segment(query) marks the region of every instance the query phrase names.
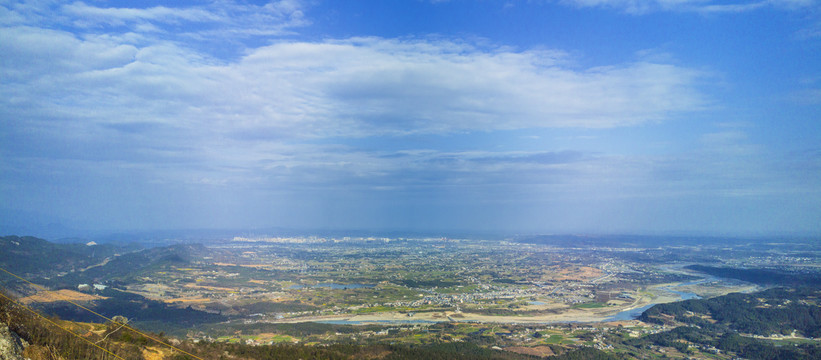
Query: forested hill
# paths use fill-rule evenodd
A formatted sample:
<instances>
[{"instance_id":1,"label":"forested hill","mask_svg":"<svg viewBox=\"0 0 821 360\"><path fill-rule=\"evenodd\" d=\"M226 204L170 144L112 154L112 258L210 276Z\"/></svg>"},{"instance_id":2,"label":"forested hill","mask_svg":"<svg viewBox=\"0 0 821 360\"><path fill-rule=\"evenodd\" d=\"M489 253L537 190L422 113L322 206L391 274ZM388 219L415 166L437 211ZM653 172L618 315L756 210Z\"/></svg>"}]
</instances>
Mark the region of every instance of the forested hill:
<instances>
[{"instance_id":1,"label":"forested hill","mask_svg":"<svg viewBox=\"0 0 821 360\"><path fill-rule=\"evenodd\" d=\"M2 236L0 240L0 266L22 275L31 274L40 274L45 271L64 272L79 270L100 262L107 257L112 256L123 249L108 244L100 245L88 245L80 243L74 244L55 244L43 239L26 236Z\"/></svg>"},{"instance_id":2,"label":"forested hill","mask_svg":"<svg viewBox=\"0 0 821 360\"><path fill-rule=\"evenodd\" d=\"M144 249L106 244L99 245L91 243L59 244L33 237L5 236L0 238L0 267L28 279L44 285L56 288L74 288L80 283L104 283L109 284L131 280L135 276L166 266L181 266L207 255L211 251L198 244L182 244ZM13 280L3 276L0 280Z\"/></svg>"},{"instance_id":3,"label":"forested hill","mask_svg":"<svg viewBox=\"0 0 821 360\"><path fill-rule=\"evenodd\" d=\"M140 250L112 257L98 266L92 267L51 279L49 285L57 287L75 285L79 283L103 282L107 283L128 282L135 278L167 266L185 266L196 258L200 258L209 251L203 246L198 244L190 245L176 245Z\"/></svg>"},{"instance_id":4,"label":"forested hill","mask_svg":"<svg viewBox=\"0 0 821 360\"><path fill-rule=\"evenodd\" d=\"M791 334L795 331L799 335L816 338L821 336L821 287L802 287L800 288L775 288L751 294L735 293L708 299L696 299L657 305L647 310L640 316L640 320L651 323L671 323L676 322L708 329L715 329L722 327L742 333L768 336L774 334Z\"/></svg>"},{"instance_id":5,"label":"forested hill","mask_svg":"<svg viewBox=\"0 0 821 360\"><path fill-rule=\"evenodd\" d=\"M811 359L821 359L821 348L817 341L800 337L821 337L821 308L819 304L821 289L813 287L797 288L777 288L750 294L734 293L710 299L696 299L654 306L643 313L640 318L643 322L675 326L672 330L652 334L640 338L623 340L623 345L633 349L670 348L687 355L695 353L694 349L704 352L754 360ZM786 336L794 340L786 343L778 342Z\"/></svg>"}]
</instances>

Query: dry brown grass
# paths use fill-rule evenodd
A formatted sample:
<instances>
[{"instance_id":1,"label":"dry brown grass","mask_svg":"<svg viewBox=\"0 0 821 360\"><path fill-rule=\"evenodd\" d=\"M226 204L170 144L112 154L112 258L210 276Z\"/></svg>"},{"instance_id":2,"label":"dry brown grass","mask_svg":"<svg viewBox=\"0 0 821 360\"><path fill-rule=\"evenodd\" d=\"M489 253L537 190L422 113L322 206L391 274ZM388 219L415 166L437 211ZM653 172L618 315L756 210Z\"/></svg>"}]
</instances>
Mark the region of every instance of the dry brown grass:
<instances>
[{"instance_id":1,"label":"dry brown grass","mask_svg":"<svg viewBox=\"0 0 821 360\"><path fill-rule=\"evenodd\" d=\"M34 302L45 303L70 300L73 301L88 301L106 299L108 297L97 296L99 295L88 294L72 290L62 289L63 290L51 291L44 291L21 299L19 300L25 304L29 304Z\"/></svg>"},{"instance_id":2,"label":"dry brown grass","mask_svg":"<svg viewBox=\"0 0 821 360\"><path fill-rule=\"evenodd\" d=\"M142 354L145 360L162 360L172 356L173 352L167 349L156 347L146 347L142 349Z\"/></svg>"},{"instance_id":3,"label":"dry brown grass","mask_svg":"<svg viewBox=\"0 0 821 360\"><path fill-rule=\"evenodd\" d=\"M509 347L505 348L505 350L516 353L521 354L534 356L545 357L556 355L549 346L539 346L531 347L517 346L515 347Z\"/></svg>"},{"instance_id":4,"label":"dry brown grass","mask_svg":"<svg viewBox=\"0 0 821 360\"><path fill-rule=\"evenodd\" d=\"M560 268L556 270L556 275L555 280L560 280L583 281L596 278L601 276L604 274L602 270L595 268L584 266L579 267Z\"/></svg>"}]
</instances>

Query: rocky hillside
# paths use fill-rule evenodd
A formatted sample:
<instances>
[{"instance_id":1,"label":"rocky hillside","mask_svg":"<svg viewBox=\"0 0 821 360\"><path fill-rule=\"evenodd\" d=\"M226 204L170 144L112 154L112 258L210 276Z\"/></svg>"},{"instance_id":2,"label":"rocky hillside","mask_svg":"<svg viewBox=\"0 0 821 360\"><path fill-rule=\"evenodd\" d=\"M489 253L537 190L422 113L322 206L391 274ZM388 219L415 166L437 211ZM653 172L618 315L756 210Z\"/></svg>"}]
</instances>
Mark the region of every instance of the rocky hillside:
<instances>
[{"instance_id":1,"label":"rocky hillside","mask_svg":"<svg viewBox=\"0 0 821 360\"><path fill-rule=\"evenodd\" d=\"M18 334L10 330L6 324L0 322L0 359L11 360L24 360L23 352L28 343L21 339Z\"/></svg>"}]
</instances>

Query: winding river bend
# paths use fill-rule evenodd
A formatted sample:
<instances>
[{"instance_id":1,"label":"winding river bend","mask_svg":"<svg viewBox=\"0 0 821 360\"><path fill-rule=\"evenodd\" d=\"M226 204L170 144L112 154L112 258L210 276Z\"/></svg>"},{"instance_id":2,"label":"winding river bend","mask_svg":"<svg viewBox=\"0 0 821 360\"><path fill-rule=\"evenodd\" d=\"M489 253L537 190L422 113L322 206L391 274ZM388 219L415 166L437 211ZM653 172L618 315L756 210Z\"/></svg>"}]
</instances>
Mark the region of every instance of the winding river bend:
<instances>
[{"instance_id":1,"label":"winding river bend","mask_svg":"<svg viewBox=\"0 0 821 360\"><path fill-rule=\"evenodd\" d=\"M676 290L673 289L680 287L715 281L719 278L711 277L707 277L705 278L672 286L660 288L666 291L676 294L681 298L678 301L693 299L700 299L701 297L695 293ZM606 321L614 321L633 320L640 316L642 313L656 304L654 303L637 308L625 310L616 314L613 316L604 320Z\"/></svg>"}]
</instances>

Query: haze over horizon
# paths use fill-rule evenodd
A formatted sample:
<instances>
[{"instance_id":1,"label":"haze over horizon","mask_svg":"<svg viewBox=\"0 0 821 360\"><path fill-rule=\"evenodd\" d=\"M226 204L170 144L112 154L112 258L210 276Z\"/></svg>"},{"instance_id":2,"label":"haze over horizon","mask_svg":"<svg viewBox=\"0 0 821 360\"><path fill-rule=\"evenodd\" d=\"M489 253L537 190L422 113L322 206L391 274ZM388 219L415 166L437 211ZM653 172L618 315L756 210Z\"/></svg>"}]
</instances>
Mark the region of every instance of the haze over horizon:
<instances>
[{"instance_id":1,"label":"haze over horizon","mask_svg":"<svg viewBox=\"0 0 821 360\"><path fill-rule=\"evenodd\" d=\"M0 231L58 224L69 228L102 231L201 228L291 228L441 230L567 233L821 234L821 4L815 0L725 1L700 0L426 1L143 1L0 1Z\"/></svg>"}]
</instances>

